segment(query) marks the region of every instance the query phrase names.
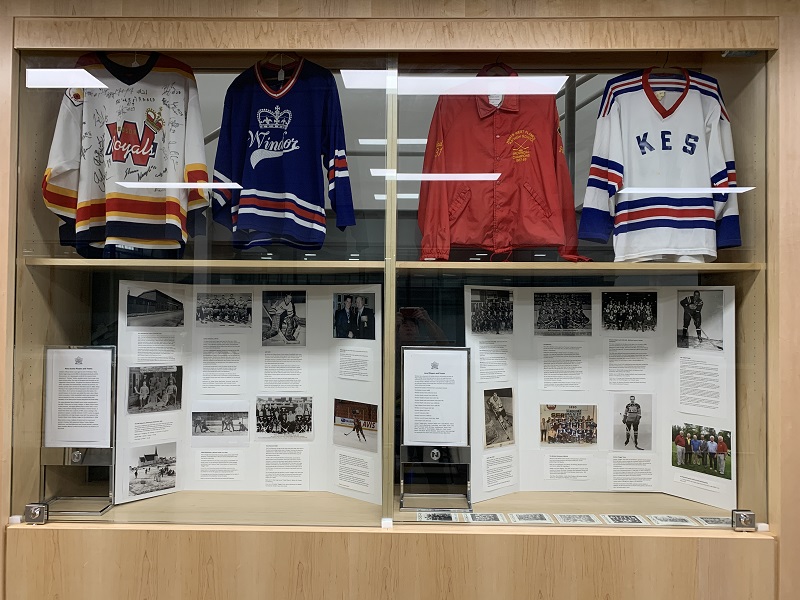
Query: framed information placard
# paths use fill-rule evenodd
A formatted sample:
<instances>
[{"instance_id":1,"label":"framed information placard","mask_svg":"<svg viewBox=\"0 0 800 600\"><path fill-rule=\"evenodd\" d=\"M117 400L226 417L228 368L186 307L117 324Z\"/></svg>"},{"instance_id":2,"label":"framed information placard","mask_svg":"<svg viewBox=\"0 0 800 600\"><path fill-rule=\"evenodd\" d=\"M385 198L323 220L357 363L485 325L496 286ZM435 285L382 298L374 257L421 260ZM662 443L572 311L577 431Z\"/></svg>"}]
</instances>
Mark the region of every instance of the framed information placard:
<instances>
[{"instance_id":1,"label":"framed information placard","mask_svg":"<svg viewBox=\"0 0 800 600\"><path fill-rule=\"evenodd\" d=\"M469 421L468 417L469 397L469 348L404 347L402 355L403 425L403 441L404 445L461 447L469 445Z\"/></svg>"},{"instance_id":2,"label":"framed information placard","mask_svg":"<svg viewBox=\"0 0 800 600\"><path fill-rule=\"evenodd\" d=\"M112 446L113 381L115 357L115 348L104 347L50 347L45 350L45 395L44 446L52 448L108 448Z\"/></svg>"}]
</instances>

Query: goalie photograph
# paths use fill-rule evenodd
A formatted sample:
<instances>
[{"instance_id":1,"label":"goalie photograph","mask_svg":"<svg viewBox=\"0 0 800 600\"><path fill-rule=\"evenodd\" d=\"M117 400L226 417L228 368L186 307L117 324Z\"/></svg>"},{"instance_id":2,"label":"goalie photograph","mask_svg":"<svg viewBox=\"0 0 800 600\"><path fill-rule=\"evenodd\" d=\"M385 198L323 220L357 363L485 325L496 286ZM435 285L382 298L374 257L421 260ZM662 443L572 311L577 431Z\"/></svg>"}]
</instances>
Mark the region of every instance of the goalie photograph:
<instances>
[{"instance_id":1,"label":"goalie photograph","mask_svg":"<svg viewBox=\"0 0 800 600\"><path fill-rule=\"evenodd\" d=\"M306 346L306 291L264 291L262 298L262 346L285 345Z\"/></svg>"}]
</instances>

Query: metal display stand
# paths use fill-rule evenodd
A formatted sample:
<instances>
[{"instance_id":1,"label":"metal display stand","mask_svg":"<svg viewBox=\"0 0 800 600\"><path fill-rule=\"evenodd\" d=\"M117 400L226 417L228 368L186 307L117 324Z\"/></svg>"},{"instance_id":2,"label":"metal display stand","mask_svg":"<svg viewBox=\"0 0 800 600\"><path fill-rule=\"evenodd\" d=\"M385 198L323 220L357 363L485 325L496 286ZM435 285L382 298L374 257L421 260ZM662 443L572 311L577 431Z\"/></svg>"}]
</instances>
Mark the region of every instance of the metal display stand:
<instances>
[{"instance_id":1,"label":"metal display stand","mask_svg":"<svg viewBox=\"0 0 800 600\"><path fill-rule=\"evenodd\" d=\"M457 347L450 348L434 347L402 347L401 371L402 375L401 434L403 442L400 451L400 495L399 506L401 511L422 510L453 512L472 512L471 489L471 452L469 442L469 348ZM411 410L416 415L416 409L410 404L421 401L415 395L416 386L412 390L406 384L407 366L412 356L431 358L430 367L437 376L443 353L452 353L463 365L463 370L457 369L455 373L442 373L446 378L454 374L454 389L460 397L437 398L433 403L443 399L442 404L455 405L462 414L449 416L463 427L461 435L439 435L428 433L425 442L415 440L415 435L406 435L406 418ZM431 394L425 394L427 409L431 408ZM455 381L463 377L463 382Z\"/></svg>"},{"instance_id":2,"label":"metal display stand","mask_svg":"<svg viewBox=\"0 0 800 600\"><path fill-rule=\"evenodd\" d=\"M113 506L114 482L114 448L116 413L115 407L116 389L116 371L117 359L115 346L50 346L45 348L45 371L47 367L47 349L93 350L105 350L111 352L111 381L109 402L110 420L110 432L109 447L79 447L47 446L43 444L41 451L41 462L40 495L41 503L47 505L48 518L92 517L102 515ZM103 477L95 477L98 473L102 473L105 468L108 472L108 481ZM85 472L76 474L76 469L81 469ZM43 432L46 427L43 422Z\"/></svg>"}]
</instances>

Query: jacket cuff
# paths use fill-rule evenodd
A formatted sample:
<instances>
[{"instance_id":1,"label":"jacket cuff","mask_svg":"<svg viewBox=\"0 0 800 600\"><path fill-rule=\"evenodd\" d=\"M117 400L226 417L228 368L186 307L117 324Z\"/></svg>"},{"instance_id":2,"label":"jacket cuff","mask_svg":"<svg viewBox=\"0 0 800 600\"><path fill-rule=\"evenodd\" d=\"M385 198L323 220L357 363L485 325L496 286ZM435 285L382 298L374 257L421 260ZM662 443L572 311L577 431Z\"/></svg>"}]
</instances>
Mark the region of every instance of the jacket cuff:
<instances>
[{"instance_id":1,"label":"jacket cuff","mask_svg":"<svg viewBox=\"0 0 800 600\"><path fill-rule=\"evenodd\" d=\"M437 249L426 249L422 248L420 255L420 260L449 260L449 250Z\"/></svg>"}]
</instances>

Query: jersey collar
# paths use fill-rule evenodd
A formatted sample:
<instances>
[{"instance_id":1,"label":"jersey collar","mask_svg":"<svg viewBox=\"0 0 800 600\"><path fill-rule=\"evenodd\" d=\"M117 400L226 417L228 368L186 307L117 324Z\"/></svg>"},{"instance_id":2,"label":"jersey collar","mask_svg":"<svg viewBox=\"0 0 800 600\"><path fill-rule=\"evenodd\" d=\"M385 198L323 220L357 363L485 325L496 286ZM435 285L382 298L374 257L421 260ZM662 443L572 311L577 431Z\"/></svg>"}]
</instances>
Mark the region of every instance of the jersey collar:
<instances>
[{"instance_id":1,"label":"jersey collar","mask_svg":"<svg viewBox=\"0 0 800 600\"><path fill-rule=\"evenodd\" d=\"M688 93L690 85L690 78L686 69L681 68L684 80L684 88L679 98L674 102L670 108L664 107L656 97L650 83L650 77L652 68L648 68L643 71L642 80L642 85L648 99L655 110L660 114L662 118L666 118L672 115L680 105Z\"/></svg>"},{"instance_id":2,"label":"jersey collar","mask_svg":"<svg viewBox=\"0 0 800 600\"><path fill-rule=\"evenodd\" d=\"M476 107L480 118L484 118L492 114L497 111L510 112L519 112L519 96L515 95L507 95L503 96L503 100L500 106L496 107L489 102L487 95L480 95L475 96L476 102Z\"/></svg>"},{"instance_id":3,"label":"jersey collar","mask_svg":"<svg viewBox=\"0 0 800 600\"><path fill-rule=\"evenodd\" d=\"M301 58L290 78L281 88L278 92L272 90L262 78L261 69L262 63L257 63L254 68L255 70L257 79L262 89L270 96L275 99L279 99L288 93L295 83L304 64L305 59ZM272 65L268 63L263 63L271 68L278 67L277 65Z\"/></svg>"}]
</instances>

